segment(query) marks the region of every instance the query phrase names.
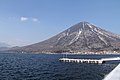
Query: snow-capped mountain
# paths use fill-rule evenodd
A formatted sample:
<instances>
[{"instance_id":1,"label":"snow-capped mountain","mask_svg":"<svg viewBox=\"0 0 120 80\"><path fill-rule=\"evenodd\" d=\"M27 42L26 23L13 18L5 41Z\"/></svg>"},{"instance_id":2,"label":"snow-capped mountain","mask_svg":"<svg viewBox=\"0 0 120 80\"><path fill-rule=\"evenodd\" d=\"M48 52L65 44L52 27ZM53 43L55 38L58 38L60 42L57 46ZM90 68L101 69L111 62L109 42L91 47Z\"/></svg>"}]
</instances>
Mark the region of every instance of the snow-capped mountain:
<instances>
[{"instance_id":1,"label":"snow-capped mountain","mask_svg":"<svg viewBox=\"0 0 120 80\"><path fill-rule=\"evenodd\" d=\"M31 45L16 49L13 51L22 52L20 51L25 52L42 53L61 53L65 52L72 53L78 53L91 52L95 53L93 52L101 52L110 51L119 52L120 50L120 36L107 31L95 26L95 25L92 24L87 22L81 22L79 23L74 25L68 29L53 37L49 39L42 42Z\"/></svg>"}]
</instances>

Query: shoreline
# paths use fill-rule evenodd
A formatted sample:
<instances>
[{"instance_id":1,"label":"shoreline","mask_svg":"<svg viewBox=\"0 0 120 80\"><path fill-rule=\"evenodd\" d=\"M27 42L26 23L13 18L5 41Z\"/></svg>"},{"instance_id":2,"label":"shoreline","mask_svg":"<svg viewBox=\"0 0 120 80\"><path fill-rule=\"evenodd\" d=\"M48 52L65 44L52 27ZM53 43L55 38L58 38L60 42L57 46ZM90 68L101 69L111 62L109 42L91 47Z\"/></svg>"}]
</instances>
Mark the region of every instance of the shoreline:
<instances>
[{"instance_id":1,"label":"shoreline","mask_svg":"<svg viewBox=\"0 0 120 80\"><path fill-rule=\"evenodd\" d=\"M15 51L0 51L0 53L10 53L23 54L62 54L75 55L113 55L111 54L115 55L119 55L120 53L120 52L112 51L106 51L92 52L87 52L89 51L85 52L65 52L61 53L49 52L45 51L47 52L27 52L23 51L19 52Z\"/></svg>"}]
</instances>

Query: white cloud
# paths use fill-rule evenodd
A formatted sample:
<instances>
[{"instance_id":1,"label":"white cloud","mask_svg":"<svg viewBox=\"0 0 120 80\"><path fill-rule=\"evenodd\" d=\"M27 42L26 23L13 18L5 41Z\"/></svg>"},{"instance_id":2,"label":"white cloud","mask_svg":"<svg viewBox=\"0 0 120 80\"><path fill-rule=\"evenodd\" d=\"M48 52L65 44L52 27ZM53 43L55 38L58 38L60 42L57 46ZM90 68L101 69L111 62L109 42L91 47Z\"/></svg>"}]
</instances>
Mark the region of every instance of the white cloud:
<instances>
[{"instance_id":1,"label":"white cloud","mask_svg":"<svg viewBox=\"0 0 120 80\"><path fill-rule=\"evenodd\" d=\"M32 18L32 21L37 22L39 20L36 18Z\"/></svg>"},{"instance_id":2,"label":"white cloud","mask_svg":"<svg viewBox=\"0 0 120 80\"><path fill-rule=\"evenodd\" d=\"M20 20L23 21L27 21L29 19L26 17L21 17Z\"/></svg>"},{"instance_id":3,"label":"white cloud","mask_svg":"<svg viewBox=\"0 0 120 80\"><path fill-rule=\"evenodd\" d=\"M20 21L23 21L21 22L26 21L30 21L35 22L39 22L38 18L32 17L34 18L26 17L20 17Z\"/></svg>"}]
</instances>

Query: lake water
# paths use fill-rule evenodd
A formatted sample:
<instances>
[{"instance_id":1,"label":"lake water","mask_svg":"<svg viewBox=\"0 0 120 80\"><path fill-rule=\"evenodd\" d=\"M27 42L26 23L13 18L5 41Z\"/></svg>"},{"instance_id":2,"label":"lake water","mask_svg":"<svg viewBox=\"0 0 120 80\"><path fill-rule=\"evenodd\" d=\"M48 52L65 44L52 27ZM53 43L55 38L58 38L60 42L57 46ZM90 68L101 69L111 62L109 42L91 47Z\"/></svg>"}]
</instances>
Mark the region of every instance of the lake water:
<instances>
[{"instance_id":1,"label":"lake water","mask_svg":"<svg viewBox=\"0 0 120 80\"><path fill-rule=\"evenodd\" d=\"M106 74L107 75L112 69L114 69L120 61L118 62L108 62L104 64L88 64L72 63L68 63L60 62L59 59L60 58L64 55L60 54L16 54L0 53L0 80L102 80ZM120 57L120 55L68 55L69 58L94 58L111 57L116 57L116 56Z\"/></svg>"}]
</instances>

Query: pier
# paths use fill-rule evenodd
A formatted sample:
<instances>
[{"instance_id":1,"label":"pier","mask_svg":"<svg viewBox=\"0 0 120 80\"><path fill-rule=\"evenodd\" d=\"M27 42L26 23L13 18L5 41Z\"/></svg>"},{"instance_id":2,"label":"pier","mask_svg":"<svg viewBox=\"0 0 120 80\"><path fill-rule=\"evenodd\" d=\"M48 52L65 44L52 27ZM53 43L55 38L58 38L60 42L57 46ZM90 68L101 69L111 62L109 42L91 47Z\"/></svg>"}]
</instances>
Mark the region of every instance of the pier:
<instances>
[{"instance_id":1,"label":"pier","mask_svg":"<svg viewBox=\"0 0 120 80\"><path fill-rule=\"evenodd\" d=\"M60 58L59 60L63 62L70 62L83 63L88 63L101 64L107 61L111 61L120 60L120 57L117 57L113 58L108 58L96 59L77 59L65 58Z\"/></svg>"}]
</instances>

